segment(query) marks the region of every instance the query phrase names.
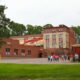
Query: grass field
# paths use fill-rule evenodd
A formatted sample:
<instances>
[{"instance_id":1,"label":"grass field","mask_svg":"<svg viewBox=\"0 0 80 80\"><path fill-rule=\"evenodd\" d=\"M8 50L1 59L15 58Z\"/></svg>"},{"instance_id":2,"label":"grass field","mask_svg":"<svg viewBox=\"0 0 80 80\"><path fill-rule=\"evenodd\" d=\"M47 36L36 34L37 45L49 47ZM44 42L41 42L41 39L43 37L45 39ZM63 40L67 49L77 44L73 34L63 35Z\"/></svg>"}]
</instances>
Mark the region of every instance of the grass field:
<instances>
[{"instance_id":1,"label":"grass field","mask_svg":"<svg viewBox=\"0 0 80 80\"><path fill-rule=\"evenodd\" d=\"M44 64L46 65L42 64L41 65L39 64L0 64L0 80L80 80L80 64Z\"/></svg>"}]
</instances>

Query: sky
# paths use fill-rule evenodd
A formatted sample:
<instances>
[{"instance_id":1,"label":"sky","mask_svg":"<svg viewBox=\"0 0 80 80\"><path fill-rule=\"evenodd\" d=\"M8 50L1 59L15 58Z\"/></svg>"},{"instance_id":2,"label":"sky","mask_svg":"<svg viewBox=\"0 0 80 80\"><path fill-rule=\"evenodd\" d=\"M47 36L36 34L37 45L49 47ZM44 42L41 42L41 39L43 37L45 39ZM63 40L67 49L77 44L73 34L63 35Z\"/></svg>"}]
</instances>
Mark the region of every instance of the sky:
<instances>
[{"instance_id":1,"label":"sky","mask_svg":"<svg viewBox=\"0 0 80 80\"><path fill-rule=\"evenodd\" d=\"M53 24L53 26L61 24L66 24L64 25L70 26L74 25L75 26L80 25L80 0L0 0L0 4L2 4L8 7L9 8L5 10L5 12L6 16L12 20L13 21L26 25L28 24L37 25Z\"/></svg>"}]
</instances>

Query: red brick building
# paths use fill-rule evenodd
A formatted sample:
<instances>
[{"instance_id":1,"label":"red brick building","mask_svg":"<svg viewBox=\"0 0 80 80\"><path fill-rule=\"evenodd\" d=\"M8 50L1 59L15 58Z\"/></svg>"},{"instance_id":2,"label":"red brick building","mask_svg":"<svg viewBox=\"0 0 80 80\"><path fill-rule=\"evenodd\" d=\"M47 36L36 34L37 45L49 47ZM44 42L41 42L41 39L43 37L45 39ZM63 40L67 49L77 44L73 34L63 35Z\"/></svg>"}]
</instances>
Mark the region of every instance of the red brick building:
<instances>
[{"instance_id":1,"label":"red brick building","mask_svg":"<svg viewBox=\"0 0 80 80\"><path fill-rule=\"evenodd\" d=\"M76 53L80 55L80 44L74 44L76 45L72 45L72 53L75 54Z\"/></svg>"},{"instance_id":2,"label":"red brick building","mask_svg":"<svg viewBox=\"0 0 80 80\"><path fill-rule=\"evenodd\" d=\"M43 29L43 33L44 43L44 49L45 49L51 52L51 51L55 53L55 51L59 51L57 52L62 51L66 51L64 52L69 53L70 49L71 51L71 46L76 43L76 39L75 32L73 31L74 30L64 25L60 25L56 27L52 26L48 27L48 26Z\"/></svg>"},{"instance_id":3,"label":"red brick building","mask_svg":"<svg viewBox=\"0 0 80 80\"><path fill-rule=\"evenodd\" d=\"M19 40L16 40L16 38L15 40L11 38L7 38L9 39L4 39L6 43L3 47L2 45L1 52L1 56L4 57L19 57L32 58L36 58L47 57L47 54L44 53L43 46L29 45L24 44L20 44ZM18 38L20 38L19 36ZM38 36L39 38L39 35ZM38 39L37 38L37 40L38 40ZM40 40L41 40L41 39L40 38ZM13 37L13 38L14 38L14 37ZM16 36L15 39L16 37L17 38Z\"/></svg>"},{"instance_id":4,"label":"red brick building","mask_svg":"<svg viewBox=\"0 0 80 80\"><path fill-rule=\"evenodd\" d=\"M57 53L59 52L63 53L61 52L69 53L72 47L70 47L76 43L75 31L74 33L73 29L70 28L64 25L60 25L56 27L51 26L53 27L47 27L43 28L42 34L37 35L33 35L19 36L14 36L7 39L4 39L6 43L6 45L2 46L1 51L1 56L4 57L21 57L30 58L34 58L47 57L48 53L53 53L53 52Z\"/></svg>"}]
</instances>

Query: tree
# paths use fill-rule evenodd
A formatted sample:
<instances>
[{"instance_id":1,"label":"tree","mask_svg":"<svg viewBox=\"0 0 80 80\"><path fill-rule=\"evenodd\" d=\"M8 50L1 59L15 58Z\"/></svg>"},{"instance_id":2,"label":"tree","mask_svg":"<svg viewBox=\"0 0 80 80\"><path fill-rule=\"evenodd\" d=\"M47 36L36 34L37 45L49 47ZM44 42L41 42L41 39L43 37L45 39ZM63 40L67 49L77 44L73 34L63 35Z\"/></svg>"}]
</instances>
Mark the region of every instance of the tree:
<instances>
[{"instance_id":1,"label":"tree","mask_svg":"<svg viewBox=\"0 0 80 80\"><path fill-rule=\"evenodd\" d=\"M54 26L51 24L47 24L42 27L44 28L52 28Z\"/></svg>"},{"instance_id":2,"label":"tree","mask_svg":"<svg viewBox=\"0 0 80 80\"><path fill-rule=\"evenodd\" d=\"M20 36L25 34L26 28L23 24L16 23L12 21L11 20L9 27L11 30L11 36Z\"/></svg>"},{"instance_id":3,"label":"tree","mask_svg":"<svg viewBox=\"0 0 80 80\"><path fill-rule=\"evenodd\" d=\"M80 26L72 26L72 28L75 32L76 34L80 35Z\"/></svg>"},{"instance_id":4,"label":"tree","mask_svg":"<svg viewBox=\"0 0 80 80\"><path fill-rule=\"evenodd\" d=\"M38 25L34 26L34 34L41 34L42 30L42 27L40 26L36 26Z\"/></svg>"},{"instance_id":5,"label":"tree","mask_svg":"<svg viewBox=\"0 0 80 80\"><path fill-rule=\"evenodd\" d=\"M35 25L35 26L28 24L27 27L27 34L41 34L42 30L42 27L40 26Z\"/></svg>"},{"instance_id":6,"label":"tree","mask_svg":"<svg viewBox=\"0 0 80 80\"><path fill-rule=\"evenodd\" d=\"M4 13L4 10L8 7L6 7L2 5L0 5L0 45L1 47L3 43L4 44L3 38L11 36L10 35L10 29L9 31L8 27L10 20L8 17L7 19Z\"/></svg>"},{"instance_id":7,"label":"tree","mask_svg":"<svg viewBox=\"0 0 80 80\"><path fill-rule=\"evenodd\" d=\"M34 34L34 27L32 25L28 24L27 27L27 34Z\"/></svg>"}]
</instances>

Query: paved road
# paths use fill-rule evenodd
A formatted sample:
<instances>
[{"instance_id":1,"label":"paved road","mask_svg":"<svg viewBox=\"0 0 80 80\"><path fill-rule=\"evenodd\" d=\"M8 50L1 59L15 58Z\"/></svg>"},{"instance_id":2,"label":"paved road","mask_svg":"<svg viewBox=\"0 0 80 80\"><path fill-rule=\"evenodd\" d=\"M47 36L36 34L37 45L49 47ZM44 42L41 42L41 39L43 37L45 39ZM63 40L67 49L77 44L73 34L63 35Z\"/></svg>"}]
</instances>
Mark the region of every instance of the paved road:
<instances>
[{"instance_id":1,"label":"paved road","mask_svg":"<svg viewBox=\"0 0 80 80\"><path fill-rule=\"evenodd\" d=\"M28 59L22 58L18 59L14 58L16 59L0 59L0 63L12 63L25 64L71 64L71 62L69 61L61 61L61 60L58 62L53 62L55 61L49 62L48 62L47 58L34 58ZM73 64L73 63L72 62L72 64Z\"/></svg>"}]
</instances>

